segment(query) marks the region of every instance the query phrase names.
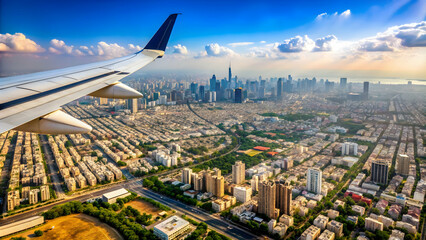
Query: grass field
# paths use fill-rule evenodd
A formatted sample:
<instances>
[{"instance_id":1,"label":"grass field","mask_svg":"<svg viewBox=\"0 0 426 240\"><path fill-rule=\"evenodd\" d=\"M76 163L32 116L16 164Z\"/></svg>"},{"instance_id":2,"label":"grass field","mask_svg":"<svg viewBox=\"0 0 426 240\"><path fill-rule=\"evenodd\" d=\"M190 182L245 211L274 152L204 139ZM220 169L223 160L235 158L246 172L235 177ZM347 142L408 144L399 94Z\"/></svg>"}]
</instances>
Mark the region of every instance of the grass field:
<instances>
[{"instance_id":1,"label":"grass field","mask_svg":"<svg viewBox=\"0 0 426 240\"><path fill-rule=\"evenodd\" d=\"M135 200L125 204L125 206L130 206L140 211L141 213L152 214L153 218L151 219L155 219L162 210L161 210L149 203L139 199L137 199Z\"/></svg>"},{"instance_id":2,"label":"grass field","mask_svg":"<svg viewBox=\"0 0 426 240\"><path fill-rule=\"evenodd\" d=\"M51 220L49 220L44 224L39 227L11 236L10 236L5 239L9 239L13 237L24 237L28 239L58 240L80 239L91 240L123 240L124 238L114 229L108 225L99 221L99 220L90 216L83 214L76 214L72 215L61 217ZM43 231L43 237L35 237L34 232L35 230L39 230ZM53 225L54 229L50 230Z\"/></svg>"},{"instance_id":3,"label":"grass field","mask_svg":"<svg viewBox=\"0 0 426 240\"><path fill-rule=\"evenodd\" d=\"M262 153L262 151L258 151L253 149L250 149L246 151L245 150L245 154L251 157L256 155L260 153Z\"/></svg>"}]
</instances>

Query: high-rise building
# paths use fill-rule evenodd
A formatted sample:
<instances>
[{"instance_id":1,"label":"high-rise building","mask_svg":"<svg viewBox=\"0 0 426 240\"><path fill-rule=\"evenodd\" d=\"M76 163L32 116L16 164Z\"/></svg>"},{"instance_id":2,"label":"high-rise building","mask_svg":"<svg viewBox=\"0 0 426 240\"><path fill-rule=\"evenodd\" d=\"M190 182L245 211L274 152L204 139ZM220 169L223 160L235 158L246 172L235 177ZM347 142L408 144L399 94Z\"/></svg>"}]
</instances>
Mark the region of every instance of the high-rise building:
<instances>
[{"instance_id":1,"label":"high-rise building","mask_svg":"<svg viewBox=\"0 0 426 240\"><path fill-rule=\"evenodd\" d=\"M41 199L41 201L46 201L50 199L50 192L49 187L48 185L44 185L40 187Z\"/></svg>"},{"instance_id":2,"label":"high-rise building","mask_svg":"<svg viewBox=\"0 0 426 240\"><path fill-rule=\"evenodd\" d=\"M107 105L108 103L108 98L100 98L99 100L99 104L102 105Z\"/></svg>"},{"instance_id":3,"label":"high-rise building","mask_svg":"<svg viewBox=\"0 0 426 240\"><path fill-rule=\"evenodd\" d=\"M243 93L242 88L236 88L235 91L235 103L242 103L243 101Z\"/></svg>"},{"instance_id":4,"label":"high-rise building","mask_svg":"<svg viewBox=\"0 0 426 240\"><path fill-rule=\"evenodd\" d=\"M229 65L228 77L228 81L231 82L232 80L232 75L231 66L231 62Z\"/></svg>"},{"instance_id":5,"label":"high-rise building","mask_svg":"<svg viewBox=\"0 0 426 240\"><path fill-rule=\"evenodd\" d=\"M215 91L216 83L217 79L216 81L216 77L214 74L210 80L210 91Z\"/></svg>"},{"instance_id":6,"label":"high-rise building","mask_svg":"<svg viewBox=\"0 0 426 240\"><path fill-rule=\"evenodd\" d=\"M276 212L277 212L275 207L276 197L276 187L275 182L271 181L264 181L260 183L259 182L258 207L258 213L267 215L270 218L276 218Z\"/></svg>"},{"instance_id":7,"label":"high-rise building","mask_svg":"<svg viewBox=\"0 0 426 240\"><path fill-rule=\"evenodd\" d=\"M29 198L29 204L34 204L38 202L38 195L39 189L32 189L31 191L30 189Z\"/></svg>"},{"instance_id":8,"label":"high-rise building","mask_svg":"<svg viewBox=\"0 0 426 240\"><path fill-rule=\"evenodd\" d=\"M251 200L252 190L252 188L247 186L238 186L233 188L233 195L239 202L244 203L250 200Z\"/></svg>"},{"instance_id":9,"label":"high-rise building","mask_svg":"<svg viewBox=\"0 0 426 240\"><path fill-rule=\"evenodd\" d=\"M322 171L318 168L309 168L307 172L307 189L309 192L313 192L317 194L319 194L321 193L322 181Z\"/></svg>"},{"instance_id":10,"label":"high-rise building","mask_svg":"<svg viewBox=\"0 0 426 240\"><path fill-rule=\"evenodd\" d=\"M292 215L292 187L287 181L286 183L276 182L276 208L280 209L280 214Z\"/></svg>"},{"instance_id":11,"label":"high-rise building","mask_svg":"<svg viewBox=\"0 0 426 240\"><path fill-rule=\"evenodd\" d=\"M184 168L182 171L181 181L186 184L191 184L191 179L192 169L188 168Z\"/></svg>"},{"instance_id":12,"label":"high-rise building","mask_svg":"<svg viewBox=\"0 0 426 240\"><path fill-rule=\"evenodd\" d=\"M205 100L205 86L200 86L199 89L199 99L203 101Z\"/></svg>"},{"instance_id":13,"label":"high-rise building","mask_svg":"<svg viewBox=\"0 0 426 240\"><path fill-rule=\"evenodd\" d=\"M218 176L216 179L216 183L214 184L216 184L215 188L216 192L213 194L218 197L223 197L224 195L224 189L225 185L224 178L223 176Z\"/></svg>"},{"instance_id":14,"label":"high-rise building","mask_svg":"<svg viewBox=\"0 0 426 240\"><path fill-rule=\"evenodd\" d=\"M224 178L221 174L221 170L217 168L213 168L213 170L208 169L201 172L202 175L203 173L203 177L204 179L203 184L205 184L205 189L203 186L203 190L204 188L206 192L209 192L219 197L223 196L224 194Z\"/></svg>"},{"instance_id":15,"label":"high-rise building","mask_svg":"<svg viewBox=\"0 0 426 240\"><path fill-rule=\"evenodd\" d=\"M138 110L138 100L137 98L133 98L131 99L127 99L127 107L131 112L132 113L136 113Z\"/></svg>"},{"instance_id":16,"label":"high-rise building","mask_svg":"<svg viewBox=\"0 0 426 240\"><path fill-rule=\"evenodd\" d=\"M367 81L363 83L363 91L364 99L368 99L369 97L369 81L368 83Z\"/></svg>"},{"instance_id":17,"label":"high-rise building","mask_svg":"<svg viewBox=\"0 0 426 240\"><path fill-rule=\"evenodd\" d=\"M215 85L216 98L219 102L222 98L221 93L221 85L220 81L217 81Z\"/></svg>"},{"instance_id":18,"label":"high-rise building","mask_svg":"<svg viewBox=\"0 0 426 240\"><path fill-rule=\"evenodd\" d=\"M232 165L232 175L233 183L238 184L242 184L245 180L245 164L240 161L236 161L234 165Z\"/></svg>"},{"instance_id":19,"label":"high-rise building","mask_svg":"<svg viewBox=\"0 0 426 240\"><path fill-rule=\"evenodd\" d=\"M358 144L353 142L346 142L341 144L341 154L342 156L349 155L355 155L355 157L358 153Z\"/></svg>"},{"instance_id":20,"label":"high-rise building","mask_svg":"<svg viewBox=\"0 0 426 240\"><path fill-rule=\"evenodd\" d=\"M155 101L159 99L161 95L160 92L154 92L153 97L154 99L153 100Z\"/></svg>"},{"instance_id":21,"label":"high-rise building","mask_svg":"<svg viewBox=\"0 0 426 240\"><path fill-rule=\"evenodd\" d=\"M410 160L409 156L408 156L404 154L399 154L397 158L397 173L403 175L408 175L409 173L410 164Z\"/></svg>"},{"instance_id":22,"label":"high-rise building","mask_svg":"<svg viewBox=\"0 0 426 240\"><path fill-rule=\"evenodd\" d=\"M371 171L371 180L372 182L380 184L387 185L388 181L388 175L389 167L387 162L383 161L374 161L372 162Z\"/></svg>"},{"instance_id":23,"label":"high-rise building","mask_svg":"<svg viewBox=\"0 0 426 240\"><path fill-rule=\"evenodd\" d=\"M340 88L345 89L346 89L347 85L347 78L340 78Z\"/></svg>"},{"instance_id":24,"label":"high-rise building","mask_svg":"<svg viewBox=\"0 0 426 240\"><path fill-rule=\"evenodd\" d=\"M277 98L278 100L282 99L283 95L283 79L281 78L279 78L277 82Z\"/></svg>"},{"instance_id":25,"label":"high-rise building","mask_svg":"<svg viewBox=\"0 0 426 240\"><path fill-rule=\"evenodd\" d=\"M190 86L191 94L196 94L198 86L199 85L195 82L192 82Z\"/></svg>"}]
</instances>

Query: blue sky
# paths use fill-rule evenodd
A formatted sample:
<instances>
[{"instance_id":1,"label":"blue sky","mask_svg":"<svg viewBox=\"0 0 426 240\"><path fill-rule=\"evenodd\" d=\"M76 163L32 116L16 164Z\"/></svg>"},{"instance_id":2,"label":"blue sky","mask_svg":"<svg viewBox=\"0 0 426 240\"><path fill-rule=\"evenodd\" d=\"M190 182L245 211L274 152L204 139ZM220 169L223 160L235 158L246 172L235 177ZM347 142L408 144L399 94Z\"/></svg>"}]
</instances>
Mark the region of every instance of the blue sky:
<instances>
[{"instance_id":1,"label":"blue sky","mask_svg":"<svg viewBox=\"0 0 426 240\"><path fill-rule=\"evenodd\" d=\"M95 60L92 55L83 59L79 54L74 54L74 59L63 52L49 49L52 47L59 51L58 45L51 44L52 38L64 42L60 47L71 46L75 50L81 46L97 48L98 43L116 44L125 48L129 44L144 46L169 13L181 12L169 43L169 53L178 52L173 47L179 44L187 49L186 58L170 57L164 64L172 70L176 69L171 60L191 63L183 69L190 71L194 61L204 64L209 63L204 57L217 57L209 61L215 63L248 56L267 56L269 62L273 58L276 62L310 57L306 52L314 52L312 42L327 36L334 36L336 44L351 43L374 37L392 27L413 23L421 23L426 18L426 3L422 0L412 0L386 1L382 0L334 1L34 1L13 0L0 2L0 35L20 33L38 45L37 56L57 60L60 54L68 65ZM375 42L371 52L371 44L362 48L375 54L374 58L395 57L401 48L393 46L392 50L384 51L379 42ZM9 57L0 57L0 65L7 66L9 62L15 63L21 61L24 56L9 56L18 51L9 46L5 51ZM288 51L288 46L279 46L279 44L291 44L296 35L303 37L294 40L295 44L308 43L295 51ZM423 27L417 37L420 42L415 48L424 58ZM48 60L40 60L40 69L54 67ZM271 71L275 74L281 73L280 69L260 68L260 71ZM216 54L209 54L208 44L214 44ZM319 71L315 67L305 69L303 74ZM414 76L426 78L424 71L418 70ZM358 52L346 50L343 54L350 54L357 56ZM280 54L276 54L269 48L274 48L273 43ZM412 46L404 46L404 50L412 50ZM242 71L249 66L241 64ZM243 59L248 63L254 59ZM330 51L331 47L320 50ZM312 50L306 51L310 44ZM57 54L52 57L48 53ZM231 45L244 42L245 44ZM0 70L6 71L4 66ZM404 78L404 74L397 74ZM285 71L292 70L286 67Z\"/></svg>"}]
</instances>

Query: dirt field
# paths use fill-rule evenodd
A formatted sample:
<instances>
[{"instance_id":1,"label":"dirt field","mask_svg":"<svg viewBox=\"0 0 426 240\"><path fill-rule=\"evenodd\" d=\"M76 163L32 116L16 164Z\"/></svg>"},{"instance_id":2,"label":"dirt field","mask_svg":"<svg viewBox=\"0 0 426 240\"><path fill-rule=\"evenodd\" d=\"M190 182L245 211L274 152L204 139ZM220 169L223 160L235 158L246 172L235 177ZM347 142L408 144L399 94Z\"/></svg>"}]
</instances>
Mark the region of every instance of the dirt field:
<instances>
[{"instance_id":1,"label":"dirt field","mask_svg":"<svg viewBox=\"0 0 426 240\"><path fill-rule=\"evenodd\" d=\"M6 238L7 239L14 237L25 237L28 239L59 240L79 239L92 240L123 240L123 237L113 228L106 224L101 222L97 219L87 215L83 214L75 214L73 215L65 216L50 220L41 226ZM43 237L36 238L34 234L35 230L43 230ZM54 226L54 230L49 230L53 226Z\"/></svg>"},{"instance_id":2,"label":"dirt field","mask_svg":"<svg viewBox=\"0 0 426 240\"><path fill-rule=\"evenodd\" d=\"M159 215L157 214L163 211L161 210L149 203L138 199L125 204L125 206L130 206L140 211L141 213L152 214L153 218L151 219L154 219Z\"/></svg>"}]
</instances>

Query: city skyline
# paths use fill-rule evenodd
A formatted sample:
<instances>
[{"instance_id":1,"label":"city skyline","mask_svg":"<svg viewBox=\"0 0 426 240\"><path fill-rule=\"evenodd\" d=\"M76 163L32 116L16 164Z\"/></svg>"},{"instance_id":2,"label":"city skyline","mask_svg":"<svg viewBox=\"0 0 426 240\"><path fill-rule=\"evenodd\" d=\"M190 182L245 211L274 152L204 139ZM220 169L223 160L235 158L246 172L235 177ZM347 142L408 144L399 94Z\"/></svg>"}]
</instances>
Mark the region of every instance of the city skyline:
<instances>
[{"instance_id":1,"label":"city skyline","mask_svg":"<svg viewBox=\"0 0 426 240\"><path fill-rule=\"evenodd\" d=\"M182 12L182 24L175 29L175 36L171 41L165 57L138 73L153 73L161 69L164 74L175 74L191 76L210 76L231 62L240 77L253 78L259 75L270 77L291 74L298 77L337 78L343 76L353 79L380 79L388 83L412 80L417 84L424 84L425 75L424 64L426 24L425 19L426 13L424 1L395 1L390 3L383 1L372 5L368 2L347 3L331 2L320 6L316 3L310 3L310 7L297 3L288 4L272 2L262 4L250 2L243 6L233 2L227 3L219 2L217 6L212 6L212 13L201 14L207 4L167 4L164 12L177 11ZM130 2L128 6L120 6L110 1L101 6L88 2L78 18L69 18L77 11L73 7L65 9L62 3L48 3L29 8L24 0L12 3L5 3L3 8L0 43L0 70L3 75L25 73L68 66L121 56L140 50L157 27L157 23L165 14L134 14L140 3ZM111 13L111 4L131 14L115 14ZM14 8L27 13L19 18L10 14ZM39 17L31 11L41 14L51 14L55 21ZM279 7L285 7L286 11L278 11ZM113 14L110 19L104 15ZM98 8L102 11L90 11Z\"/></svg>"}]
</instances>

